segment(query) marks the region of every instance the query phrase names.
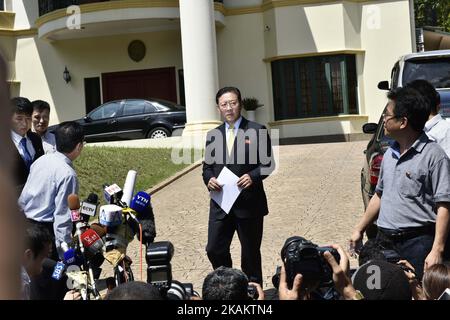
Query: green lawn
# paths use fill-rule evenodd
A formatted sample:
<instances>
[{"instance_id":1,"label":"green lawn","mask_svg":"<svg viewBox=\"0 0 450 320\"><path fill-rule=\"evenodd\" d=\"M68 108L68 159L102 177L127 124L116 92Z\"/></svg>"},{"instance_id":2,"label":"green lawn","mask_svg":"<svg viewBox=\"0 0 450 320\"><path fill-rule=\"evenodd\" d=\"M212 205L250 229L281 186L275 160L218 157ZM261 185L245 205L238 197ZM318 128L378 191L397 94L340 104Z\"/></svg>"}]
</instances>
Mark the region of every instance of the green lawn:
<instances>
[{"instance_id":1,"label":"green lawn","mask_svg":"<svg viewBox=\"0 0 450 320\"><path fill-rule=\"evenodd\" d=\"M150 149L128 148L98 147L85 147L82 152L81 156L74 162L79 181L79 195L81 200L85 199L92 191L97 194L102 204L104 203L103 190L102 185L106 183L111 184L115 183L122 189L129 169L137 171L137 178L134 192L147 190L167 178L186 167L186 164L174 164L171 159L171 149Z\"/></svg>"}]
</instances>

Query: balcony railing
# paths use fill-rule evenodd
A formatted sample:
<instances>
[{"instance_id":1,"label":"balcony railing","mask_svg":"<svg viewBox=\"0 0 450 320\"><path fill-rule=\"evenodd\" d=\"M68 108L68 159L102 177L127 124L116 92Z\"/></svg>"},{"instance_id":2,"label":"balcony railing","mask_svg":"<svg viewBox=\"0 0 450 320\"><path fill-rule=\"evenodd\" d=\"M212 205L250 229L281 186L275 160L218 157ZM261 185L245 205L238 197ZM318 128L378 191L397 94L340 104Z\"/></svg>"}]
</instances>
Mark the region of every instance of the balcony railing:
<instances>
[{"instance_id":1,"label":"balcony railing","mask_svg":"<svg viewBox=\"0 0 450 320\"><path fill-rule=\"evenodd\" d=\"M66 8L69 6L74 5L78 5L90 3L103 2L110 1L112 0L39 0L39 15L41 16L50 12L60 9ZM223 0L214 0L214 2L223 3ZM1 3L4 0L0 0Z\"/></svg>"}]
</instances>

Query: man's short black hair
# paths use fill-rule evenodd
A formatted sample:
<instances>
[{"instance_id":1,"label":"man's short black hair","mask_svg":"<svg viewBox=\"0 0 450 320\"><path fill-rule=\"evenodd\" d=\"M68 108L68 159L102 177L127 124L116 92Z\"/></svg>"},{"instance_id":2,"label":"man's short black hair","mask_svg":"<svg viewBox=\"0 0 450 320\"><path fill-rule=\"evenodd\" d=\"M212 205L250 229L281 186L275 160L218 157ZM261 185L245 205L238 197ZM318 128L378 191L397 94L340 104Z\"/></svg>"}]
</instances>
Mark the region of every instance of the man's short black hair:
<instances>
[{"instance_id":1,"label":"man's short black hair","mask_svg":"<svg viewBox=\"0 0 450 320\"><path fill-rule=\"evenodd\" d=\"M366 242L365 242L359 253L358 260L358 262L359 266L363 265L368 262L372 260L381 260L386 261L386 259L382 251L382 249L380 245L376 239L370 239Z\"/></svg>"},{"instance_id":2,"label":"man's short black hair","mask_svg":"<svg viewBox=\"0 0 450 320\"><path fill-rule=\"evenodd\" d=\"M30 117L31 117L33 109L32 105L29 99L28 99L24 97L15 97L11 99L11 108L12 114L16 113L17 114L24 114Z\"/></svg>"},{"instance_id":3,"label":"man's short black hair","mask_svg":"<svg viewBox=\"0 0 450 320\"><path fill-rule=\"evenodd\" d=\"M69 122L64 122L59 125L55 131L56 145L57 150L62 153L68 153L72 152L79 143L83 143L84 137L83 127L79 123L72 121L67 121Z\"/></svg>"},{"instance_id":4,"label":"man's short black hair","mask_svg":"<svg viewBox=\"0 0 450 320\"><path fill-rule=\"evenodd\" d=\"M428 119L430 114L430 110L428 106L427 100L416 90L412 88L408 87L401 87L388 92L388 98L396 103L393 112L395 117L398 118L406 117L408 120L408 122L412 129L417 132L422 132L425 124Z\"/></svg>"},{"instance_id":5,"label":"man's short black hair","mask_svg":"<svg viewBox=\"0 0 450 320\"><path fill-rule=\"evenodd\" d=\"M48 102L41 100L36 100L32 102L33 111L41 112L45 110L48 110L50 113L50 106Z\"/></svg>"},{"instance_id":6,"label":"man's short black hair","mask_svg":"<svg viewBox=\"0 0 450 320\"><path fill-rule=\"evenodd\" d=\"M159 290L154 286L150 284L142 282L136 282L134 281L121 284L112 290L106 295L105 300L164 300Z\"/></svg>"},{"instance_id":7,"label":"man's short black hair","mask_svg":"<svg viewBox=\"0 0 450 320\"><path fill-rule=\"evenodd\" d=\"M43 226L39 225L35 223L27 223L26 226L25 238L26 250L29 249L33 252L33 257L36 258L39 254L43 252L44 248L48 247L48 245L52 243L53 239L48 230Z\"/></svg>"},{"instance_id":8,"label":"man's short black hair","mask_svg":"<svg viewBox=\"0 0 450 320\"><path fill-rule=\"evenodd\" d=\"M220 89L219 90L216 95L216 104L220 103L219 102L219 99L222 95L230 92L236 94L238 98L239 103L241 104L242 102L241 93L239 89L235 87L231 87L224 87Z\"/></svg>"},{"instance_id":9,"label":"man's short black hair","mask_svg":"<svg viewBox=\"0 0 450 320\"><path fill-rule=\"evenodd\" d=\"M415 80L407 84L406 87L409 87L415 89L427 99L428 105L432 114L437 114L437 107L439 106L440 102L440 94L439 94L431 83L425 80L421 79L417 80Z\"/></svg>"},{"instance_id":10,"label":"man's short black hair","mask_svg":"<svg viewBox=\"0 0 450 320\"><path fill-rule=\"evenodd\" d=\"M202 294L204 300L249 300L247 291L248 287L248 277L241 271L236 269L224 267L222 266L207 275L203 283Z\"/></svg>"},{"instance_id":11,"label":"man's short black hair","mask_svg":"<svg viewBox=\"0 0 450 320\"><path fill-rule=\"evenodd\" d=\"M352 277L354 288L360 291L366 300L412 300L412 294L408 279L402 268L395 264L380 260L372 260L358 268Z\"/></svg>"}]
</instances>

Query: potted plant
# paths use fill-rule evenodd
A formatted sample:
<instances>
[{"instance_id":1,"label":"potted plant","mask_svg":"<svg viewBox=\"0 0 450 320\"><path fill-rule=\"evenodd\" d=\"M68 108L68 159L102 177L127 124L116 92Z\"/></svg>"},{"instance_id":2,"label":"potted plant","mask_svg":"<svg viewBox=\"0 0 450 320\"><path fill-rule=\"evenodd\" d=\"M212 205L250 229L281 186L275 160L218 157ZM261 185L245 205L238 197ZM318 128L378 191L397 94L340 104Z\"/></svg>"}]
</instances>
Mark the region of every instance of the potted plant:
<instances>
[{"instance_id":1,"label":"potted plant","mask_svg":"<svg viewBox=\"0 0 450 320\"><path fill-rule=\"evenodd\" d=\"M244 98L242 101L243 107L246 111L248 120L253 121L255 121L255 113L256 109L262 106L259 102L257 98L251 97L247 98Z\"/></svg>"}]
</instances>

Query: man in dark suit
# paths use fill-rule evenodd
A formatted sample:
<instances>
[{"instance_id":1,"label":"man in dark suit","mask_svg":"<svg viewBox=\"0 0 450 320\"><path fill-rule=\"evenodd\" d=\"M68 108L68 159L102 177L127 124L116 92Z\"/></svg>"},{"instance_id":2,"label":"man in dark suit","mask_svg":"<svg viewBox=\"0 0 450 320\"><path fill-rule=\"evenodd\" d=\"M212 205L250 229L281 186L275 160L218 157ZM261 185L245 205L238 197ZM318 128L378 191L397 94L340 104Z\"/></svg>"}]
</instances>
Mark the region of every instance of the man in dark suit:
<instances>
[{"instance_id":1,"label":"man in dark suit","mask_svg":"<svg viewBox=\"0 0 450 320\"><path fill-rule=\"evenodd\" d=\"M28 177L31 165L35 160L44 154L41 138L35 133L31 132L31 117L33 110L31 102L27 98L17 97L11 100L12 109L11 128L11 137L15 147L14 165L15 169L14 173L16 182L20 193Z\"/></svg>"},{"instance_id":2,"label":"man in dark suit","mask_svg":"<svg viewBox=\"0 0 450 320\"><path fill-rule=\"evenodd\" d=\"M263 231L263 217L268 214L268 206L262 180L266 178L273 170L275 164L273 160L270 138L265 127L257 123L249 121L241 116L242 102L240 91L234 87L226 87L219 90L216 96L216 102L219 110L225 121L222 125L208 132L206 144L205 159L203 166L203 179L205 184L211 192L221 191L221 184L216 180L222 170L225 166L239 178L237 185L243 189L228 214L211 198L208 231L208 243L206 247L207 255L214 269L221 266L232 267L232 262L230 252L230 245L235 231L237 231L241 244L241 268L251 281L262 284L261 254L260 249Z\"/></svg>"}]
</instances>

